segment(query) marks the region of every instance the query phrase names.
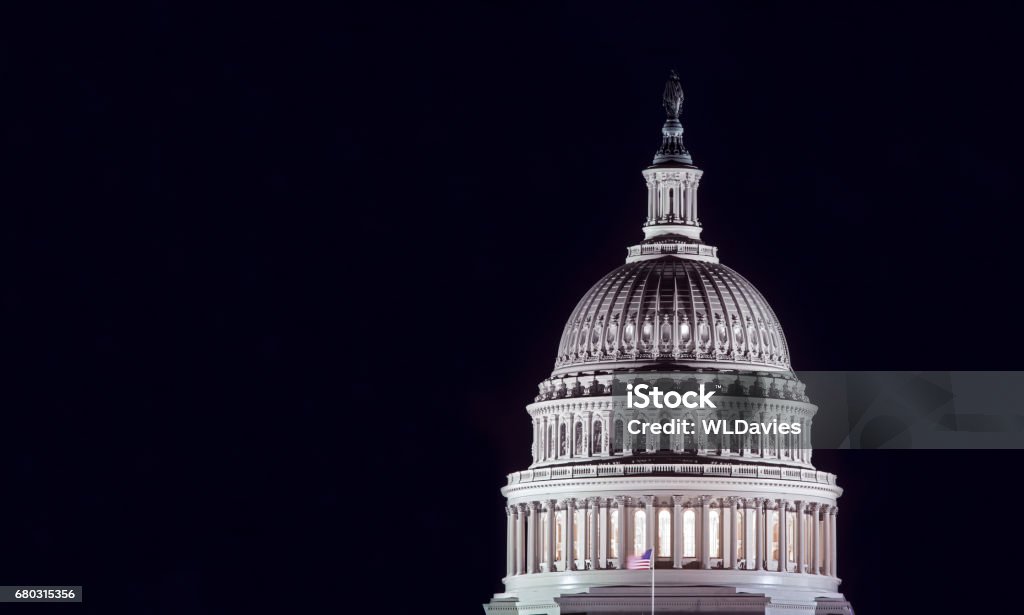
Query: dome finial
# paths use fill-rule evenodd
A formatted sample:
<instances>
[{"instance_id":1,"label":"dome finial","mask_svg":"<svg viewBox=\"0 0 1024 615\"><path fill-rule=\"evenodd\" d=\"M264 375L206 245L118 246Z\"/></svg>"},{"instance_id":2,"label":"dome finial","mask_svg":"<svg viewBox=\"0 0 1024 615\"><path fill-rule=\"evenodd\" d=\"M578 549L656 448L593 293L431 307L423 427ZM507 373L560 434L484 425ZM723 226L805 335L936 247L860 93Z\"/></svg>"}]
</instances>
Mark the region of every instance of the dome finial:
<instances>
[{"instance_id":1,"label":"dome finial","mask_svg":"<svg viewBox=\"0 0 1024 615\"><path fill-rule=\"evenodd\" d=\"M654 165L677 164L692 165L692 158L683 144L683 128L679 119L684 98L678 75L672 69L664 90L662 102L667 118L662 130L663 138L662 144L653 161Z\"/></svg>"},{"instance_id":2,"label":"dome finial","mask_svg":"<svg viewBox=\"0 0 1024 615\"><path fill-rule=\"evenodd\" d=\"M669 79L666 84L663 96L663 103L668 119L678 119L680 114L684 98L683 92L679 82L679 78L675 70L671 70Z\"/></svg>"}]
</instances>

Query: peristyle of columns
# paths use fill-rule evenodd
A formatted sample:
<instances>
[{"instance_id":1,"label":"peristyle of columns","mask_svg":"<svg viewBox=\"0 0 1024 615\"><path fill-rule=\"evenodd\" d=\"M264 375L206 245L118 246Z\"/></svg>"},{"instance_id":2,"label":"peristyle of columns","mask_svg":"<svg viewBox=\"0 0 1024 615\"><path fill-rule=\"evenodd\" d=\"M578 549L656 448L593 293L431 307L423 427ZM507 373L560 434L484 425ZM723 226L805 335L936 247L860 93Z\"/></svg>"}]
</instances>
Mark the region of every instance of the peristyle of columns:
<instances>
[{"instance_id":1,"label":"peristyle of columns","mask_svg":"<svg viewBox=\"0 0 1024 615\"><path fill-rule=\"evenodd\" d=\"M700 496L693 498L674 494L671 498L671 567L680 570L688 561L697 561L700 569L709 569L720 560L722 568L817 574L837 577L837 505L798 500ZM506 506L506 576L559 571L556 565L556 541L558 537L557 509L565 513L561 536L562 570L625 568L627 558L635 551L653 550L653 557L658 557L658 497L646 494L635 504L630 496L576 498L525 502ZM697 516L695 558L684 558L684 511L692 507ZM646 544L633 546L635 505L643 506L646 514ZM710 514L713 507L720 513L719 535L721 552L712 562ZM772 563L773 542L770 513L774 508L778 513L778 559ZM618 546L616 557L611 557L609 542L615 529ZM575 531L577 507L585 512L578 537ZM794 531L789 531L786 512L791 506L795 513ZM789 567L788 554L790 540L794 549L795 567ZM613 528L611 521L612 509L618 514L617 528ZM740 535L744 544L742 557L737 555ZM742 525L737 523L740 508L744 511Z\"/></svg>"}]
</instances>

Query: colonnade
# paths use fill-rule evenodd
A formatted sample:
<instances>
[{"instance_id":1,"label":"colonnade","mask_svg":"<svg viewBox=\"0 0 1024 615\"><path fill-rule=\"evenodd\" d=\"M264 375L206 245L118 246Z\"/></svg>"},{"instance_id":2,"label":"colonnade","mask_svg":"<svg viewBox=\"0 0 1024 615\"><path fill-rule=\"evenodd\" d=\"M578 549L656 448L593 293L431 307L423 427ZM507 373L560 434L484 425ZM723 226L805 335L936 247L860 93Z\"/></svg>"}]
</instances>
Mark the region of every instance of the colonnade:
<instances>
[{"instance_id":1,"label":"colonnade","mask_svg":"<svg viewBox=\"0 0 1024 615\"><path fill-rule=\"evenodd\" d=\"M696 428L694 434L655 434L651 429L639 435L629 433L630 416L586 410L533 417L533 463L538 463L629 455L667 450L677 453L690 452L707 456L728 456L748 458L772 458L809 463L811 458L811 423L809 418L783 412L747 412L661 416L639 416L637 421L653 423L667 423L674 419L688 420L692 426L707 418L722 419L732 422L741 419L756 423L801 423L801 434L777 434L709 435Z\"/></svg>"},{"instance_id":2,"label":"colonnade","mask_svg":"<svg viewBox=\"0 0 1024 615\"><path fill-rule=\"evenodd\" d=\"M779 498L752 498L672 495L668 496L629 496L551 499L507 505L507 576L576 570L625 569L629 556L652 548L657 568L736 569L757 570L837 577L836 534L837 505ZM638 519L645 525L637 529Z\"/></svg>"}]
</instances>

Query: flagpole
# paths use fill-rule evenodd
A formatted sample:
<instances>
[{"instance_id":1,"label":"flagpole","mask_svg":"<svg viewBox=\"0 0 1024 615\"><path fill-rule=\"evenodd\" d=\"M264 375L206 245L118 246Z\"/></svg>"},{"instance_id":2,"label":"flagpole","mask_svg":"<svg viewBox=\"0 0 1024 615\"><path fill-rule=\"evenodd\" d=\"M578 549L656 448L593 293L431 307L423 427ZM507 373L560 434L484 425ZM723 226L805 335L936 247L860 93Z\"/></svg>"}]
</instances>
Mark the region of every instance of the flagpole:
<instances>
[{"instance_id":1,"label":"flagpole","mask_svg":"<svg viewBox=\"0 0 1024 615\"><path fill-rule=\"evenodd\" d=\"M651 559L650 564L651 562L651 611L652 615L654 615L655 593L655 577L654 573L655 565L655 557L652 549Z\"/></svg>"}]
</instances>

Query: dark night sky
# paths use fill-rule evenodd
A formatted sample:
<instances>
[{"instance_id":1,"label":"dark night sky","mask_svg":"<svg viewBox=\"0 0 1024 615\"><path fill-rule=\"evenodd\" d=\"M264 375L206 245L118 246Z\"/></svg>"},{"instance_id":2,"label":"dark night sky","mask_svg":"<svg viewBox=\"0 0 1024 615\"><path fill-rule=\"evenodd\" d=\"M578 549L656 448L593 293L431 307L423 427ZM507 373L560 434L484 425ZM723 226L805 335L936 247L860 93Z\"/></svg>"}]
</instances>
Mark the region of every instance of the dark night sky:
<instances>
[{"instance_id":1,"label":"dark night sky","mask_svg":"<svg viewBox=\"0 0 1024 615\"><path fill-rule=\"evenodd\" d=\"M529 464L529 424L524 408L553 364L559 333L575 302L640 236L646 192L640 173L659 143L661 89L670 67L682 76L686 143L703 170L700 218L723 260L757 285L779 315L799 369L1022 369L1019 314L1022 136L1018 14L980 2L947 7L675 2L629 9L594 2L499 9L473 4L440 6L155 2L142 6L36 6L3 19L4 283L6 372L0 584L85 584L88 611L133 614L259 612L276 603L325 609L429 600L439 612L475 613L499 586L504 564L503 475ZM842 482L839 567L844 590L861 614L996 608L1006 586L1019 536L986 533L1015 514L1003 489L1024 458L1013 452L817 452L814 460ZM938 566L925 575L896 559Z\"/></svg>"}]
</instances>

